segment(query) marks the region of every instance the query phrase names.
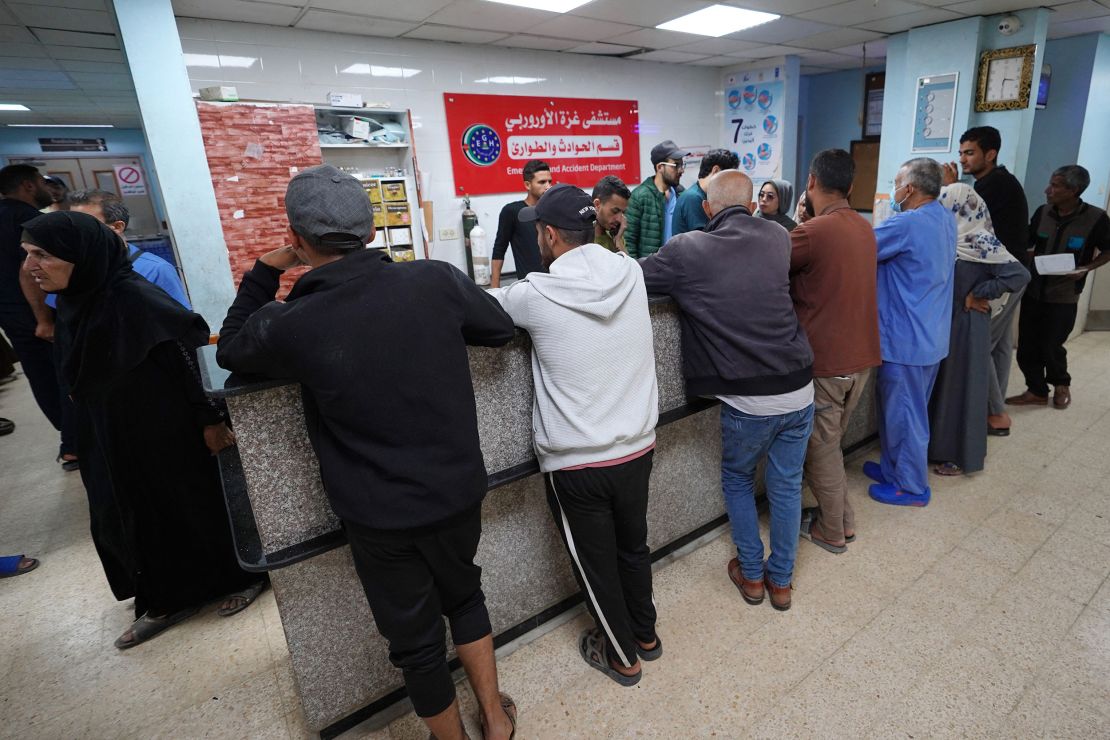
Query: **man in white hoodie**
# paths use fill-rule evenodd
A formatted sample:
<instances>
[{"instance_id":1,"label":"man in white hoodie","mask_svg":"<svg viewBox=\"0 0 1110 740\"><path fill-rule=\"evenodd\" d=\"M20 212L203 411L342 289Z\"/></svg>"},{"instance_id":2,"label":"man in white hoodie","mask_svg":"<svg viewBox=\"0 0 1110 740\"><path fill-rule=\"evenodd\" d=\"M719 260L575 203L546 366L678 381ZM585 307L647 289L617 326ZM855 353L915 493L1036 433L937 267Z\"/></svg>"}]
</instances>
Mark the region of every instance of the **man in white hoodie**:
<instances>
[{"instance_id":1,"label":"man in white hoodie","mask_svg":"<svg viewBox=\"0 0 1110 740\"><path fill-rule=\"evenodd\" d=\"M549 504L596 626L579 637L579 650L586 662L624 686L633 686L642 676L639 658L652 661L662 655L661 644L656 633L646 515L658 409L658 393L647 295L640 266L624 253L614 253L593 242L595 209L586 193L568 184L549 189L534 206L522 209L519 220L536 222L541 259L549 273L534 272L518 283L492 292L517 325L531 334L535 400L533 414L536 453L545 479Z\"/></svg>"}]
</instances>

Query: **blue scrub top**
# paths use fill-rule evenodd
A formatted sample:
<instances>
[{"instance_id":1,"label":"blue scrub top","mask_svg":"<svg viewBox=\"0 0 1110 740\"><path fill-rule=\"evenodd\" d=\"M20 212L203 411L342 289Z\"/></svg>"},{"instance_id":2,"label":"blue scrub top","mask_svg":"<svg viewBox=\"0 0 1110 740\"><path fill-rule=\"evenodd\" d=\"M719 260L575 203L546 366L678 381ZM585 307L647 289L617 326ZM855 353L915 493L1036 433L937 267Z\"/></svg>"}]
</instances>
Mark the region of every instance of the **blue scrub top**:
<instances>
[{"instance_id":1,"label":"blue scrub top","mask_svg":"<svg viewBox=\"0 0 1110 740\"><path fill-rule=\"evenodd\" d=\"M666 197L664 221L663 245L673 236L673 222L678 196L676 189L671 187Z\"/></svg>"},{"instance_id":2,"label":"blue scrub top","mask_svg":"<svg viewBox=\"0 0 1110 740\"><path fill-rule=\"evenodd\" d=\"M919 208L895 214L875 228L878 250L878 301L882 361L910 365L926 366L938 363L948 355L952 314L957 231L954 214L935 200Z\"/></svg>"},{"instance_id":3,"label":"blue scrub top","mask_svg":"<svg viewBox=\"0 0 1110 740\"><path fill-rule=\"evenodd\" d=\"M134 271L169 294L172 298L187 309L191 310L191 305L185 292L184 287L176 270L170 263L157 255L146 252L142 252L131 264ZM46 296L46 303L52 308L56 307L57 296L52 293ZM142 250L128 243L129 255L133 256Z\"/></svg>"}]
</instances>

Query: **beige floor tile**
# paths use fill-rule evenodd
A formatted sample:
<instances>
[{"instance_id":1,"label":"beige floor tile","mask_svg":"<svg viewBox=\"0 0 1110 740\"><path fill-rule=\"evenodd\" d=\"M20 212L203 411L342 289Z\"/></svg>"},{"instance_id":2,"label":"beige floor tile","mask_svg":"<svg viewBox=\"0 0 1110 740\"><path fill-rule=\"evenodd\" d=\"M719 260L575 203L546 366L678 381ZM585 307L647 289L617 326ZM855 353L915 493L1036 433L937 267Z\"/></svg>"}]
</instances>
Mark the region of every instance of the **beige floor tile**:
<instances>
[{"instance_id":1,"label":"beige floor tile","mask_svg":"<svg viewBox=\"0 0 1110 740\"><path fill-rule=\"evenodd\" d=\"M1059 738L1104 738L1110 736L1110 715L1100 712L1093 706L1078 703L1050 686L1034 685L1026 693L1010 715L1001 722L1014 737Z\"/></svg>"},{"instance_id":2,"label":"beige floor tile","mask_svg":"<svg viewBox=\"0 0 1110 740\"><path fill-rule=\"evenodd\" d=\"M1042 517L1006 507L993 514L983 523L984 527L1019 542L1033 544L1038 547L1045 542L1058 527L1058 525L1045 521Z\"/></svg>"},{"instance_id":3,"label":"beige floor tile","mask_svg":"<svg viewBox=\"0 0 1110 740\"><path fill-rule=\"evenodd\" d=\"M1085 508L1080 508L1072 513L1062 526L1065 529L1088 537L1104 545L1110 545L1110 516L1095 512Z\"/></svg>"},{"instance_id":4,"label":"beige floor tile","mask_svg":"<svg viewBox=\"0 0 1110 740\"><path fill-rule=\"evenodd\" d=\"M1095 595L1104 579L1104 574L1068 560L1046 553L1042 550L1035 553L1014 578L1015 582L1020 582L1030 589L1048 589L1081 604L1086 604ZM1098 564L1107 567L1105 563Z\"/></svg>"},{"instance_id":5,"label":"beige floor tile","mask_svg":"<svg viewBox=\"0 0 1110 740\"><path fill-rule=\"evenodd\" d=\"M968 535L960 545L960 549L965 550L1013 573L1019 571L1042 543L1042 541L1021 541L1013 539L989 527L981 526Z\"/></svg>"}]
</instances>

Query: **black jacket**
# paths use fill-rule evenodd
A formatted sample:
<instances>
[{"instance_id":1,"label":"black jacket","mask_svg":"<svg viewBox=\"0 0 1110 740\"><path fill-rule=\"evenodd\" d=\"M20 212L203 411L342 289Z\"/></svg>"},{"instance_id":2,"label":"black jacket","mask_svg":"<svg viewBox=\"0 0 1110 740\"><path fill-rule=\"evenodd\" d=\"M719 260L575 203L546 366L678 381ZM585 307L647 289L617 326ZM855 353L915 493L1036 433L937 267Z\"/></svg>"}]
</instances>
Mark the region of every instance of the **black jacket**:
<instances>
[{"instance_id":1,"label":"black jacket","mask_svg":"<svg viewBox=\"0 0 1110 740\"><path fill-rule=\"evenodd\" d=\"M480 450L475 406L466 345L501 346L514 337L513 321L492 298L449 263L429 260L394 265L374 250L365 250L312 270L298 280L284 303L274 301L281 273L259 262L245 276L221 330L216 360L231 371L298 380L302 387L308 433L318 458L325 490L338 517L367 527L391 530L436 527L480 504L487 489L487 475Z\"/></svg>"},{"instance_id":2,"label":"black jacket","mask_svg":"<svg viewBox=\"0 0 1110 740\"><path fill-rule=\"evenodd\" d=\"M735 205L720 212L708 222L704 232L693 231L674 236L656 253L641 261L648 293L670 294L681 308L683 365L688 395L777 395L800 389L812 380L813 353L797 318L790 293L789 277L791 249L790 234L776 223L751 216L747 208Z\"/></svg>"},{"instance_id":3,"label":"black jacket","mask_svg":"<svg viewBox=\"0 0 1110 740\"><path fill-rule=\"evenodd\" d=\"M988 208L995 234L1011 254L1023 264L1028 265L1029 259L1028 226L1029 222L1028 205L1022 185L1004 166L998 166L985 176L975 181L974 189L982 197Z\"/></svg>"}]
</instances>

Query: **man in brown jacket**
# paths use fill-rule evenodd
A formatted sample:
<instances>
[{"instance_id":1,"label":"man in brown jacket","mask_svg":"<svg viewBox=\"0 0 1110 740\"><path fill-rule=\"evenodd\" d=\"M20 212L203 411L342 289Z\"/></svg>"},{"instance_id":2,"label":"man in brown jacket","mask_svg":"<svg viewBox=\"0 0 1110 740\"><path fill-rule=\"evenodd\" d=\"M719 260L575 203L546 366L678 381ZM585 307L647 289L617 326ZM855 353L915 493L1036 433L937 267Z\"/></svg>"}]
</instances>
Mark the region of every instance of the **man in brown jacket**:
<instances>
[{"instance_id":1,"label":"man in brown jacket","mask_svg":"<svg viewBox=\"0 0 1110 740\"><path fill-rule=\"evenodd\" d=\"M830 149L817 153L811 163L806 189L806 219L791 234L791 293L797 314L814 352L815 418L805 464L805 476L820 506L803 510L801 535L829 552L842 553L855 538L854 516L847 498L847 486L841 444L849 420L866 387L871 369L881 364L876 289L876 240L870 223L851 208L847 199L854 175L854 164L850 154L842 149Z\"/></svg>"}]
</instances>

